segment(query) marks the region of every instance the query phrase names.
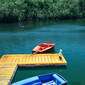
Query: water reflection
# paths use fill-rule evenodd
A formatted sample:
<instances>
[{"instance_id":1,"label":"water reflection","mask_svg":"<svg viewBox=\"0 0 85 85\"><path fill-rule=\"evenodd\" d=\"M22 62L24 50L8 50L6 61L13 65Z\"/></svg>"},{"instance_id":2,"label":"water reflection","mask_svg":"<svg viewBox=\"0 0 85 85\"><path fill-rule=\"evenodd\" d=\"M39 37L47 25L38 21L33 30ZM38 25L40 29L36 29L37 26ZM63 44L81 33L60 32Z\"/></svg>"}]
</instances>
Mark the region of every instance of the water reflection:
<instances>
[{"instance_id":1,"label":"water reflection","mask_svg":"<svg viewBox=\"0 0 85 85\"><path fill-rule=\"evenodd\" d=\"M73 20L65 20L67 21L63 20L61 21L46 21L44 24L42 21L34 22L30 22L18 23L4 24L0 24L0 32L22 32L27 30L31 30L38 29L42 27L49 27L47 26L51 27L49 26L55 26L56 28L56 24L60 26L60 28L61 28L63 24L63 26L68 26L69 29L69 25L74 25L85 26L85 22L84 24L85 20L74 20L74 23ZM77 29L81 28L80 30L82 30L82 28L81 27L77 27ZM83 31L85 29L84 27ZM61 24L62 22L62 25ZM64 27L64 29L65 29L65 28ZM66 27L66 29L67 29L67 28ZM63 30L63 29L62 28L62 30Z\"/></svg>"}]
</instances>

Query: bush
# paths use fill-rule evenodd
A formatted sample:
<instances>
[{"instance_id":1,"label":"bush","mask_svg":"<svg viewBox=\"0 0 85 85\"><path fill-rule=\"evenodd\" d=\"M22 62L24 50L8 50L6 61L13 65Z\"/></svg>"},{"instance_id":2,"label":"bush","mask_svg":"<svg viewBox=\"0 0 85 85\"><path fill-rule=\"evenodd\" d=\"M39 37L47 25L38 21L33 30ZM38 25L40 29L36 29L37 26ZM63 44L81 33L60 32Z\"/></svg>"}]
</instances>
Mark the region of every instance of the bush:
<instances>
[{"instance_id":1,"label":"bush","mask_svg":"<svg viewBox=\"0 0 85 85\"><path fill-rule=\"evenodd\" d=\"M0 21L22 21L31 19L35 20L34 19L36 20L37 19L61 19L72 18L76 18L85 17L85 0L0 0Z\"/></svg>"}]
</instances>

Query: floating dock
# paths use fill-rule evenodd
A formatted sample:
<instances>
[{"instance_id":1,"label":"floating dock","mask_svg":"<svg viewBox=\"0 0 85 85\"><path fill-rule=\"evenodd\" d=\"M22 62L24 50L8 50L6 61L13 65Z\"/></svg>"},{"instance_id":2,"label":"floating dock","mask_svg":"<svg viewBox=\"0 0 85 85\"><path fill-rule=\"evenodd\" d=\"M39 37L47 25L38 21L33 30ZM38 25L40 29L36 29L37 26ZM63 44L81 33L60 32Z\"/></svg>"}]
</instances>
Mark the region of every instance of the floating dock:
<instances>
[{"instance_id":1,"label":"floating dock","mask_svg":"<svg viewBox=\"0 0 85 85\"><path fill-rule=\"evenodd\" d=\"M62 60L59 60L59 55L57 54L24 54L22 55L3 55L1 59L0 60L0 85L10 85L11 82L13 78L18 66L39 66L54 65L66 65L67 63L64 57L63 56L62 54Z\"/></svg>"}]
</instances>

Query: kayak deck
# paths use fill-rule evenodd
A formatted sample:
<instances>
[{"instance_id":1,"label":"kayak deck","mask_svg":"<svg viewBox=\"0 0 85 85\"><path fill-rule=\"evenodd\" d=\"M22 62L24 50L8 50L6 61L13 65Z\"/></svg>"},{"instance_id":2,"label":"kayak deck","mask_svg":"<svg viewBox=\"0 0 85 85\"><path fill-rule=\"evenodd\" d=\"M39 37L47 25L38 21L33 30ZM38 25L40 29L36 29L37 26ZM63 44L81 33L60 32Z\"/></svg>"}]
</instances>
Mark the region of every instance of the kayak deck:
<instances>
[{"instance_id":1,"label":"kayak deck","mask_svg":"<svg viewBox=\"0 0 85 85\"><path fill-rule=\"evenodd\" d=\"M62 54L62 60L59 60L59 55L57 54L24 54L22 55L3 55L1 59L0 60L0 85L8 85L11 81L13 77L16 70L17 66L38 66L53 65L66 65L67 63L64 57L63 56Z\"/></svg>"},{"instance_id":2,"label":"kayak deck","mask_svg":"<svg viewBox=\"0 0 85 85\"><path fill-rule=\"evenodd\" d=\"M58 74L54 73L55 74L48 74L36 76L22 80L14 83L11 85L66 85L67 84L67 80L63 78L63 77Z\"/></svg>"}]
</instances>

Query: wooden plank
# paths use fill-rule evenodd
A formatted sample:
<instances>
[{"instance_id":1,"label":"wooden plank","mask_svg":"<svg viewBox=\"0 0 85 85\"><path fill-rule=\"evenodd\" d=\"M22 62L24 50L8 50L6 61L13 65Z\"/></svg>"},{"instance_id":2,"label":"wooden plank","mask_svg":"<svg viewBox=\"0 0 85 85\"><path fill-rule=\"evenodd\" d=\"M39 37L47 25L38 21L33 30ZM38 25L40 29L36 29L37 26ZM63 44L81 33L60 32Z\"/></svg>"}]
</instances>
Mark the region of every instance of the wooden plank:
<instances>
[{"instance_id":1,"label":"wooden plank","mask_svg":"<svg viewBox=\"0 0 85 85\"><path fill-rule=\"evenodd\" d=\"M5 79L1 80L0 81L0 85L8 85L9 84L9 80L3 80Z\"/></svg>"}]
</instances>

